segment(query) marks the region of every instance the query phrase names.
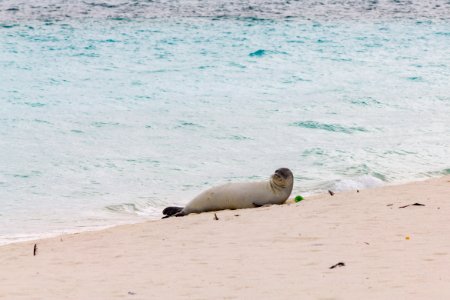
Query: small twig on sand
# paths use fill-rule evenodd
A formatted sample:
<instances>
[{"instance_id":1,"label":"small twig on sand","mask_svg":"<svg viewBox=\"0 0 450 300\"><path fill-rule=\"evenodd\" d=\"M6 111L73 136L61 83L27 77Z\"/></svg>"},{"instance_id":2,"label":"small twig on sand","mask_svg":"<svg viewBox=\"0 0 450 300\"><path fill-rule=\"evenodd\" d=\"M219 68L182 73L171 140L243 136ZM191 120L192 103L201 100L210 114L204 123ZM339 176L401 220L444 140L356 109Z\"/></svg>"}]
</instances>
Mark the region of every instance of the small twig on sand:
<instances>
[{"instance_id":1,"label":"small twig on sand","mask_svg":"<svg viewBox=\"0 0 450 300\"><path fill-rule=\"evenodd\" d=\"M37 244L34 244L33 252L33 256L36 256L37 252Z\"/></svg>"},{"instance_id":2,"label":"small twig on sand","mask_svg":"<svg viewBox=\"0 0 450 300\"><path fill-rule=\"evenodd\" d=\"M424 204L418 203L413 203L415 204L411 204L399 207L400 208L405 208L411 206L426 206Z\"/></svg>"},{"instance_id":3,"label":"small twig on sand","mask_svg":"<svg viewBox=\"0 0 450 300\"><path fill-rule=\"evenodd\" d=\"M333 269L337 267L341 267L345 266L345 263L344 262L340 262L330 267L329 269Z\"/></svg>"},{"instance_id":4,"label":"small twig on sand","mask_svg":"<svg viewBox=\"0 0 450 300\"><path fill-rule=\"evenodd\" d=\"M329 190L328 189L328 192L332 197L335 193L333 191Z\"/></svg>"},{"instance_id":5,"label":"small twig on sand","mask_svg":"<svg viewBox=\"0 0 450 300\"><path fill-rule=\"evenodd\" d=\"M214 220L219 220L219 219L216 214L215 212L214 214Z\"/></svg>"}]
</instances>

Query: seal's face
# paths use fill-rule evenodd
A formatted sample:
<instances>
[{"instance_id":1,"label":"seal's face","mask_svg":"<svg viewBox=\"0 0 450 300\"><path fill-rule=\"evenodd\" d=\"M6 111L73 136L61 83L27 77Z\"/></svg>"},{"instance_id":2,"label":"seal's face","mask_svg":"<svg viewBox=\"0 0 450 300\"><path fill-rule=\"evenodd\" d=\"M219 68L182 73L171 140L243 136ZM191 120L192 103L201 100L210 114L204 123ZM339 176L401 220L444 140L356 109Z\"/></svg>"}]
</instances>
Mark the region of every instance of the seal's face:
<instances>
[{"instance_id":1,"label":"seal's face","mask_svg":"<svg viewBox=\"0 0 450 300\"><path fill-rule=\"evenodd\" d=\"M293 175L291 171L287 168L280 168L279 170L278 168L272 176L272 179L275 184L281 187L285 187L293 183Z\"/></svg>"}]
</instances>

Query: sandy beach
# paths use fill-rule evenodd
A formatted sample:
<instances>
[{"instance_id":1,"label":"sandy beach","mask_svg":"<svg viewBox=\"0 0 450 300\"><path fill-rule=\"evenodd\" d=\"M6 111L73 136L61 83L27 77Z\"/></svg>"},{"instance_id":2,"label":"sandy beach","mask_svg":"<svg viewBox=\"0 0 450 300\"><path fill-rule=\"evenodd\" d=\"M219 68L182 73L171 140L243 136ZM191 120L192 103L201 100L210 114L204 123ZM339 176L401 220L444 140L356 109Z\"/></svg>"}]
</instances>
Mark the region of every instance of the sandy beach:
<instances>
[{"instance_id":1,"label":"sandy beach","mask_svg":"<svg viewBox=\"0 0 450 300\"><path fill-rule=\"evenodd\" d=\"M214 212L116 227L105 230L60 236L53 238L0 246L0 299L396 299L450 299L450 238L450 176L394 186L309 197L300 203L250 209L217 212L218 221L214 219ZM33 247L37 243L37 254L33 256Z\"/></svg>"}]
</instances>

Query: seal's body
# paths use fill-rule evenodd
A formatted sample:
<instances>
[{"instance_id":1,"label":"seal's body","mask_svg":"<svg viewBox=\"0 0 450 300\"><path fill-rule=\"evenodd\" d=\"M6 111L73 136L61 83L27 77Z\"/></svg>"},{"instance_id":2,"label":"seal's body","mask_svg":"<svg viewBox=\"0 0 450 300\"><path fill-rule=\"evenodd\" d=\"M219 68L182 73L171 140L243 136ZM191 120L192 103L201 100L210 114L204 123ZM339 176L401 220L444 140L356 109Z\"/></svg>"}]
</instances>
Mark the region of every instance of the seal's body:
<instances>
[{"instance_id":1,"label":"seal's body","mask_svg":"<svg viewBox=\"0 0 450 300\"><path fill-rule=\"evenodd\" d=\"M269 181L246 183L231 183L211 188L203 192L189 202L184 208L180 207L167 207L163 212L166 218L173 215L178 216L183 216L192 213L198 213L210 211L214 211L228 209L234 209L258 207L269 204L281 204L285 202L291 193L293 186L293 174L288 168L282 168L275 171Z\"/></svg>"}]
</instances>

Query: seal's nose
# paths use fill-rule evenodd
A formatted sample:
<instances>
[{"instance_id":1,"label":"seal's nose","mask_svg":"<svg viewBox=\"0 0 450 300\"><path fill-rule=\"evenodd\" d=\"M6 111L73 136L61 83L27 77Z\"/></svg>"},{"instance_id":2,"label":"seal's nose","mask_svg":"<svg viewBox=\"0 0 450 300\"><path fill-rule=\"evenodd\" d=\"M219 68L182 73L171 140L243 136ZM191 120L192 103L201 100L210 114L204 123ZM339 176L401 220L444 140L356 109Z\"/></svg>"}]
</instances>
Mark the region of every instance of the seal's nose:
<instances>
[{"instance_id":1,"label":"seal's nose","mask_svg":"<svg viewBox=\"0 0 450 300\"><path fill-rule=\"evenodd\" d=\"M277 177L285 178L284 174L283 174L279 169L275 171L275 175L279 176Z\"/></svg>"}]
</instances>

